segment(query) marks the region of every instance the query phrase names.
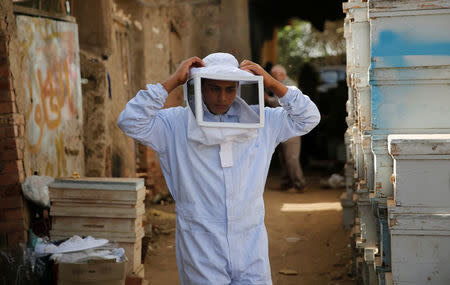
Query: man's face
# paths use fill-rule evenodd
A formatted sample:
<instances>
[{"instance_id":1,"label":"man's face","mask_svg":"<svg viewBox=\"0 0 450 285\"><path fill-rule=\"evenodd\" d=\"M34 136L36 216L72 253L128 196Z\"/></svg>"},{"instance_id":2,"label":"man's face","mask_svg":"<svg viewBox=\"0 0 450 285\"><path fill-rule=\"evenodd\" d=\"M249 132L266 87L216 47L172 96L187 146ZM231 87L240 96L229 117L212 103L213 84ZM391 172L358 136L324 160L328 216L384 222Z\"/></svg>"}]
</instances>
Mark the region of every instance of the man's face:
<instances>
[{"instance_id":1,"label":"man's face","mask_svg":"<svg viewBox=\"0 0 450 285\"><path fill-rule=\"evenodd\" d=\"M236 81L226 81L209 79L205 79L202 85L202 92L203 100L209 111L214 114L218 115L226 113L231 106L236 96L238 84Z\"/></svg>"}]
</instances>

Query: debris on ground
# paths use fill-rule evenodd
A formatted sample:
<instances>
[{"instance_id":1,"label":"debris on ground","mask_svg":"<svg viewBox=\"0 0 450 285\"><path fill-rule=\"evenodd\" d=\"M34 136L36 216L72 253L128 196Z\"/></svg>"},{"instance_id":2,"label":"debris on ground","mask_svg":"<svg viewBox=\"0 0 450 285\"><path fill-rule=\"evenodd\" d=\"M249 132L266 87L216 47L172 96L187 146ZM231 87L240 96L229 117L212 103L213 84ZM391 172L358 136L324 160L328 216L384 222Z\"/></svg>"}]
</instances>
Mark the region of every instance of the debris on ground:
<instances>
[{"instance_id":1,"label":"debris on ground","mask_svg":"<svg viewBox=\"0 0 450 285\"><path fill-rule=\"evenodd\" d=\"M286 275L298 275L298 272L296 270L290 269L282 269L278 272L281 274Z\"/></svg>"},{"instance_id":2,"label":"debris on ground","mask_svg":"<svg viewBox=\"0 0 450 285\"><path fill-rule=\"evenodd\" d=\"M147 210L147 216L149 219L164 220L175 220L176 216L176 214L174 213L170 213L152 208Z\"/></svg>"},{"instance_id":3,"label":"debris on ground","mask_svg":"<svg viewBox=\"0 0 450 285\"><path fill-rule=\"evenodd\" d=\"M331 189L341 188L345 187L345 180L344 176L334 173L336 174L332 174L328 179L322 179L320 180L320 184L321 188L333 188Z\"/></svg>"},{"instance_id":4,"label":"debris on ground","mask_svg":"<svg viewBox=\"0 0 450 285\"><path fill-rule=\"evenodd\" d=\"M298 241L302 238L298 237L289 237L285 238L286 241L290 243L293 243Z\"/></svg>"}]
</instances>

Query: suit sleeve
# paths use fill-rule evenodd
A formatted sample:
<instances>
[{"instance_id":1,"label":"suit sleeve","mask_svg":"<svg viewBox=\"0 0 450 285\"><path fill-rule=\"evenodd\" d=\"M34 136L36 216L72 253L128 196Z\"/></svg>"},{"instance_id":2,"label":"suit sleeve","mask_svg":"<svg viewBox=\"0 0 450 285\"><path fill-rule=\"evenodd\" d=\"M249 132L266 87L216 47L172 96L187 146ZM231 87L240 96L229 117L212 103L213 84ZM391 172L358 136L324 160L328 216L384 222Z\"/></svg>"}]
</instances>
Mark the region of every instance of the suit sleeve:
<instances>
[{"instance_id":1,"label":"suit sleeve","mask_svg":"<svg viewBox=\"0 0 450 285\"><path fill-rule=\"evenodd\" d=\"M290 85L286 94L281 98L279 100L281 107L275 108L266 108L267 118L266 122L269 126L276 144L283 142L292 137L304 135L311 131L320 121L320 112L314 103L296 87Z\"/></svg>"},{"instance_id":2,"label":"suit sleeve","mask_svg":"<svg viewBox=\"0 0 450 285\"><path fill-rule=\"evenodd\" d=\"M158 83L159 84L148 84L146 90L140 90L133 99L128 102L125 109L121 113L118 119L118 126L126 135L135 139L145 145L149 146L159 153L165 152L171 131L170 122L168 117L170 114L170 109L161 110L163 107L168 94L162 85Z\"/></svg>"}]
</instances>

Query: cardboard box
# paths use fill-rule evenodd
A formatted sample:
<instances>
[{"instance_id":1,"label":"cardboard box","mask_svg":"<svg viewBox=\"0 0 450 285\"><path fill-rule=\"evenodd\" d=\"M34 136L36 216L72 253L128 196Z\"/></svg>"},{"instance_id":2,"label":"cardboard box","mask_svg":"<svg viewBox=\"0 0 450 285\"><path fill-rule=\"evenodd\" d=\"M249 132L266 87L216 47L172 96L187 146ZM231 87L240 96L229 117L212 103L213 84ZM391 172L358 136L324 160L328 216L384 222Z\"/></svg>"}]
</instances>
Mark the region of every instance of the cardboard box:
<instances>
[{"instance_id":1,"label":"cardboard box","mask_svg":"<svg viewBox=\"0 0 450 285\"><path fill-rule=\"evenodd\" d=\"M57 265L57 285L125 285L127 262L103 261L95 261L88 263L61 263Z\"/></svg>"}]
</instances>

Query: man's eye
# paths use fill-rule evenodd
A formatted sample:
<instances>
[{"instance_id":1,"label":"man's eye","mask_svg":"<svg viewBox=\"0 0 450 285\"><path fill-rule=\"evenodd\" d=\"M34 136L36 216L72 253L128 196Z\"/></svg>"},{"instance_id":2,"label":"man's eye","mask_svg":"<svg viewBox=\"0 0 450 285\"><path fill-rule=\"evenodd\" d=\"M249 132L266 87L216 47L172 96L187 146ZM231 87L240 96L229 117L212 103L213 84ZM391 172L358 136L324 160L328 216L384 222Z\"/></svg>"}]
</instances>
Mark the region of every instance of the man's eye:
<instances>
[{"instance_id":1,"label":"man's eye","mask_svg":"<svg viewBox=\"0 0 450 285\"><path fill-rule=\"evenodd\" d=\"M237 89L234 87L230 87L232 88L227 88L226 91L230 93L235 91Z\"/></svg>"}]
</instances>

